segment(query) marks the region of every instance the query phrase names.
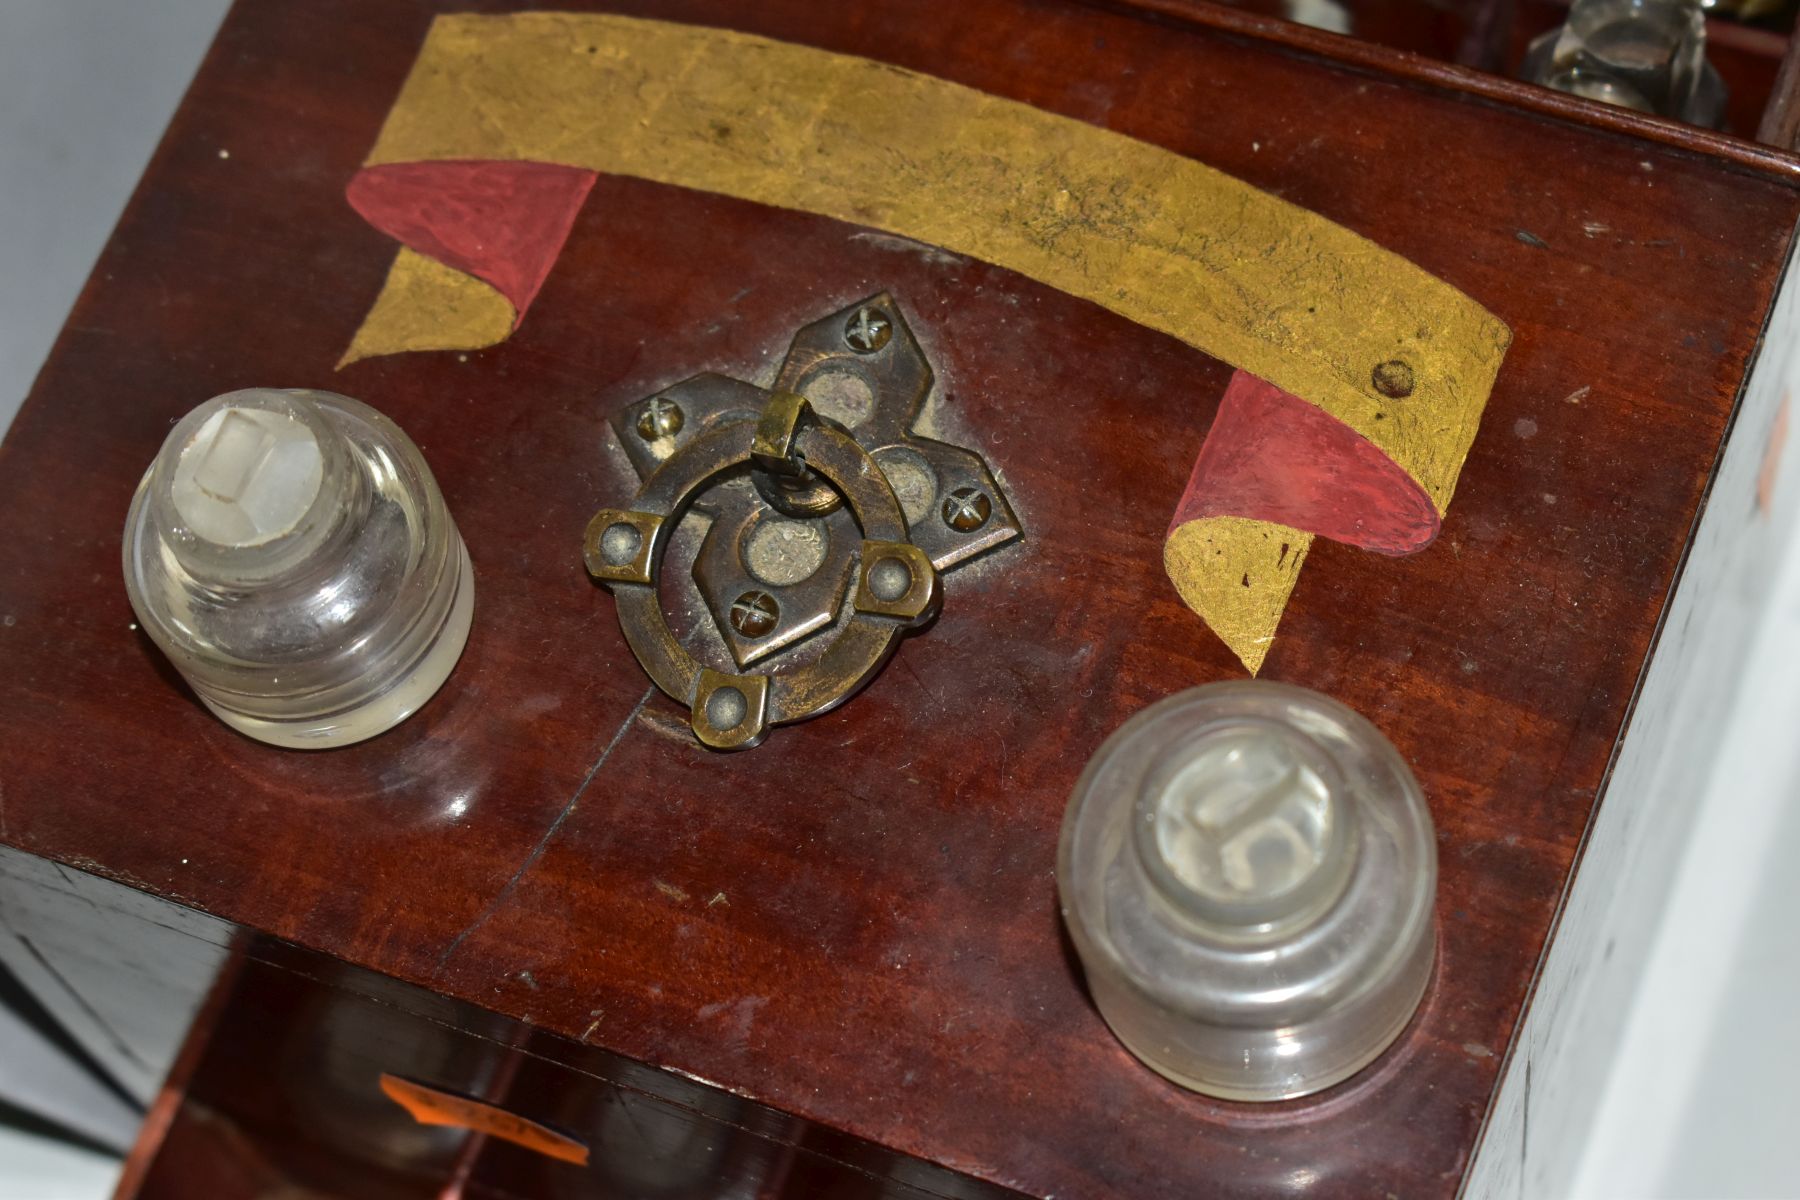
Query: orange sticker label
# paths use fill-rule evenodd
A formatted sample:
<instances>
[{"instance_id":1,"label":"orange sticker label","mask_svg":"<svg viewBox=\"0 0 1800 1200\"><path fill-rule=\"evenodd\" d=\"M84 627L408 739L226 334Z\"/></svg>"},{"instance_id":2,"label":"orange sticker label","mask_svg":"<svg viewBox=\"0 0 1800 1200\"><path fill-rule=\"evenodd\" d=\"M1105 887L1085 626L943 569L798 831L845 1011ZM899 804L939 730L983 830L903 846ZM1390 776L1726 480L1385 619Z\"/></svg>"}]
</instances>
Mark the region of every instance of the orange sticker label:
<instances>
[{"instance_id":1,"label":"orange sticker label","mask_svg":"<svg viewBox=\"0 0 1800 1200\"><path fill-rule=\"evenodd\" d=\"M589 1152L586 1146L543 1125L484 1102L383 1073L378 1080L383 1093L403 1107L420 1124L463 1128L501 1139L561 1161L583 1166L588 1164Z\"/></svg>"}]
</instances>

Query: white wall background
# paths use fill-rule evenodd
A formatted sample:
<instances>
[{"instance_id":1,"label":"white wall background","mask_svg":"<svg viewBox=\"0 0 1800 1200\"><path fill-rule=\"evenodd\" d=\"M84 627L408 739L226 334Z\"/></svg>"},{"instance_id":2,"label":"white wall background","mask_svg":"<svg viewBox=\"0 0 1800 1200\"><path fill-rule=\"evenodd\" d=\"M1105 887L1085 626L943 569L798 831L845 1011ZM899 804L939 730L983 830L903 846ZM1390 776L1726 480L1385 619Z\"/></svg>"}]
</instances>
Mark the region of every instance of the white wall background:
<instances>
[{"instance_id":1,"label":"white wall background","mask_svg":"<svg viewBox=\"0 0 1800 1200\"><path fill-rule=\"evenodd\" d=\"M1800 1131L1800 897L1800 652L1800 552L1790 544L1773 610L1761 632L1714 779L1670 902L1647 975L1625 1023L1624 1042L1574 1186L1577 1197L1800 1197L1800 1165L1792 1141ZM223 14L226 0L0 0L0 429L9 423ZM44 1044L0 1013L1 1092L14 1103L43 1111L88 1113L89 1132L106 1143L118 1140L120 1115L85 1092L78 1077L42 1059ZM0 1128L0 1195L17 1200L93 1200L108 1193L117 1169L108 1161ZM1800 444L1789 448L1788 474L1800 473Z\"/></svg>"},{"instance_id":2,"label":"white wall background","mask_svg":"<svg viewBox=\"0 0 1800 1200\"><path fill-rule=\"evenodd\" d=\"M9 424L223 16L227 0L0 0L0 429Z\"/></svg>"},{"instance_id":3,"label":"white wall background","mask_svg":"<svg viewBox=\"0 0 1800 1200\"><path fill-rule=\"evenodd\" d=\"M225 12L227 0L0 0L0 431L9 425ZM0 1099L108 1146L128 1147L135 1134L136 1113L12 1013L0 1007ZM118 1161L0 1125L0 1196L10 1200L97 1200L110 1195L118 1172Z\"/></svg>"}]
</instances>

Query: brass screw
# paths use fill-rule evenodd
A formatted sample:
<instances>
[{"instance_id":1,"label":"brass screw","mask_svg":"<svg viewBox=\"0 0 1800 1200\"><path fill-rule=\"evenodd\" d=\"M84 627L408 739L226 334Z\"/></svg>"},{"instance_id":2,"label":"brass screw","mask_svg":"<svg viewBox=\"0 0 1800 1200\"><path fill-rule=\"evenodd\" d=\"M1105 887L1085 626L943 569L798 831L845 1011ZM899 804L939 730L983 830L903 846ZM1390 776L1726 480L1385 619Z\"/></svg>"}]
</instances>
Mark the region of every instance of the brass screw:
<instances>
[{"instance_id":1,"label":"brass screw","mask_svg":"<svg viewBox=\"0 0 1800 1200\"><path fill-rule=\"evenodd\" d=\"M885 313L875 307L861 307L847 322L844 333L845 340L852 350L860 354L870 354L881 350L891 338L892 324Z\"/></svg>"},{"instance_id":2,"label":"brass screw","mask_svg":"<svg viewBox=\"0 0 1800 1200\"><path fill-rule=\"evenodd\" d=\"M986 493L975 487L964 487L953 490L946 498L942 507L942 517L947 525L958 532L971 532L980 528L990 519L993 505Z\"/></svg>"},{"instance_id":3,"label":"brass screw","mask_svg":"<svg viewBox=\"0 0 1800 1200\"><path fill-rule=\"evenodd\" d=\"M768 593L752 589L741 594L732 605L730 612L730 624L742 636L753 639L765 636L775 628L779 617L779 607L775 599Z\"/></svg>"},{"instance_id":4,"label":"brass screw","mask_svg":"<svg viewBox=\"0 0 1800 1200\"><path fill-rule=\"evenodd\" d=\"M1404 361L1396 359L1380 363L1372 370L1371 381L1375 389L1384 396L1395 399L1405 398L1413 392L1415 384L1413 369Z\"/></svg>"},{"instance_id":5,"label":"brass screw","mask_svg":"<svg viewBox=\"0 0 1800 1200\"><path fill-rule=\"evenodd\" d=\"M661 397L653 397L642 405L636 425L637 432L645 441L653 441L663 437L672 437L680 432L684 424L684 415L680 406Z\"/></svg>"}]
</instances>

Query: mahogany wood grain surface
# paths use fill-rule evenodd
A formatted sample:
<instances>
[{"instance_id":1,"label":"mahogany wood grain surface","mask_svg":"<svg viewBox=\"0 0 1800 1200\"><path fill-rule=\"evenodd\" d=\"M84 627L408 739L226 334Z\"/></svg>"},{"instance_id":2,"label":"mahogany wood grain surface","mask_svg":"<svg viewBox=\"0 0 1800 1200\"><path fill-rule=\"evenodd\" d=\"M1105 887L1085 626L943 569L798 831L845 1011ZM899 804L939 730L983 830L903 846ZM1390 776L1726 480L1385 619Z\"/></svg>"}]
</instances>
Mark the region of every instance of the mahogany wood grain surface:
<instances>
[{"instance_id":1,"label":"mahogany wood grain surface","mask_svg":"<svg viewBox=\"0 0 1800 1200\"><path fill-rule=\"evenodd\" d=\"M878 58L1128 133L1220 168L1366 235L1467 291L1516 334L1437 544L1399 560L1317 542L1261 674L1327 691L1375 721L1420 775L1440 834L1441 957L1424 1009L1394 1050L1362 1077L1311 1100L1251 1108L1183 1093L1126 1055L1091 1008L1059 927L1051 865L1064 802L1088 755L1141 705L1242 668L1176 595L1160 564L1163 532L1230 373L1222 362L999 268L909 251L822 218L603 175L524 325L491 351L378 358L333 372L395 253L342 199L418 49L434 4L241 4L229 19L0 454L0 839L591 1045L688 1073L768 1105L1036 1196L1451 1195L1466 1165L1684 551L1800 210L1791 158L1645 141L1617 123L1591 128L1434 83L1181 21L1044 0L870 5L700 0L616 7ZM578 554L585 521L636 488L605 424L613 409L702 368L767 378L796 326L882 288L898 298L937 369L944 425L1003 472L1026 539L946 579L945 613L850 704L735 756L706 753L630 657L606 593L588 583ZM423 448L467 542L477 573L475 627L460 667L420 715L371 743L319 754L281 751L240 738L204 711L134 627L119 575L120 531L133 487L174 420L208 396L247 385L326 387L356 396L395 418Z\"/></svg>"}]
</instances>

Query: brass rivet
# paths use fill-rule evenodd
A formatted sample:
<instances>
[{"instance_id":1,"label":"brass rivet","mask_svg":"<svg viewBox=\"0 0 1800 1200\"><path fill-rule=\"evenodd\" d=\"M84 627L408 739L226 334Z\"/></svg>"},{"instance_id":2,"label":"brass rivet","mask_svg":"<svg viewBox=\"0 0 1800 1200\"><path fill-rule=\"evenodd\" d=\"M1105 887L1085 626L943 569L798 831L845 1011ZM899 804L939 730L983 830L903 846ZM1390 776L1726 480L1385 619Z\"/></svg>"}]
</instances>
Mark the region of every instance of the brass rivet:
<instances>
[{"instance_id":1,"label":"brass rivet","mask_svg":"<svg viewBox=\"0 0 1800 1200\"><path fill-rule=\"evenodd\" d=\"M742 724L748 711L748 700L737 687L726 686L719 688L708 697L704 709L706 720L717 730L722 733L730 732Z\"/></svg>"},{"instance_id":2,"label":"brass rivet","mask_svg":"<svg viewBox=\"0 0 1800 1200\"><path fill-rule=\"evenodd\" d=\"M1404 361L1396 359L1377 364L1371 374L1371 382L1379 393L1390 398L1399 399L1410 395L1414 391L1415 382L1412 368Z\"/></svg>"},{"instance_id":3,"label":"brass rivet","mask_svg":"<svg viewBox=\"0 0 1800 1200\"><path fill-rule=\"evenodd\" d=\"M600 543L601 559L609 566L622 566L635 560L642 545L642 533L637 527L628 523L620 522L611 525L603 532Z\"/></svg>"},{"instance_id":4,"label":"brass rivet","mask_svg":"<svg viewBox=\"0 0 1800 1200\"><path fill-rule=\"evenodd\" d=\"M901 598L912 588L912 573L906 563L897 558L883 558L872 566L868 575L869 590L879 600L891 603Z\"/></svg>"}]
</instances>

